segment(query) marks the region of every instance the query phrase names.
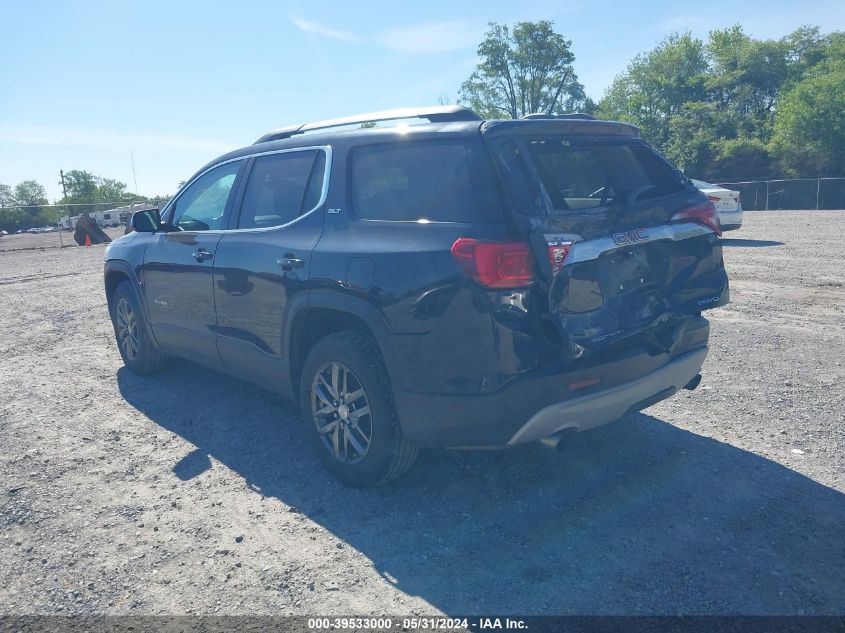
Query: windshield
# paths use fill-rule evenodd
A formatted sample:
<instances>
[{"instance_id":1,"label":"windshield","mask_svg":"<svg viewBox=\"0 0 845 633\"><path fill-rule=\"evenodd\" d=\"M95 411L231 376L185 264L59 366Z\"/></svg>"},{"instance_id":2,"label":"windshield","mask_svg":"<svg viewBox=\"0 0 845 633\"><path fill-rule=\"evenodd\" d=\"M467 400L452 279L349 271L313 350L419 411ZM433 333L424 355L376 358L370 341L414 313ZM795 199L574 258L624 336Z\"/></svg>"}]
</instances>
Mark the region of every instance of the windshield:
<instances>
[{"instance_id":1,"label":"windshield","mask_svg":"<svg viewBox=\"0 0 845 633\"><path fill-rule=\"evenodd\" d=\"M654 199L683 190L687 185L686 179L657 153L642 141L619 140L575 139L549 136L506 139L495 145L496 154L518 211L525 213L556 213L610 206L627 206L639 200Z\"/></svg>"}]
</instances>

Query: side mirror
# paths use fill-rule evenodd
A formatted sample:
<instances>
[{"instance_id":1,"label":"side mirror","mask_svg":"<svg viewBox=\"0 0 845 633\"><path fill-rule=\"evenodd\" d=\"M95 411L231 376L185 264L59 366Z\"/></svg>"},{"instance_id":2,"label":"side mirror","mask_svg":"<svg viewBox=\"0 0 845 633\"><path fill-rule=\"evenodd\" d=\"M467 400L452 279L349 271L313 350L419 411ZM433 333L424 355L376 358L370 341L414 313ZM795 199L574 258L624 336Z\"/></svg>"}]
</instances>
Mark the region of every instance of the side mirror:
<instances>
[{"instance_id":1,"label":"side mirror","mask_svg":"<svg viewBox=\"0 0 845 633\"><path fill-rule=\"evenodd\" d=\"M139 232L155 232L161 229L161 221L159 208L143 210L134 212L131 221L131 226L134 231Z\"/></svg>"}]
</instances>

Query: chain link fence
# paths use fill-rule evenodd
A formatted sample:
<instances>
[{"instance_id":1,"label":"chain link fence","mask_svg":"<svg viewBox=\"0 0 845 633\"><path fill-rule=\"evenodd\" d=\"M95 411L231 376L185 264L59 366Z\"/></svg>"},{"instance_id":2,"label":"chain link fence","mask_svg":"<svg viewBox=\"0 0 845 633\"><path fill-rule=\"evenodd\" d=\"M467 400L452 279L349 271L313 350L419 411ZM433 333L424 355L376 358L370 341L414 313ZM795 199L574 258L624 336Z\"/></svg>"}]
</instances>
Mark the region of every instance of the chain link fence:
<instances>
[{"instance_id":1,"label":"chain link fence","mask_svg":"<svg viewBox=\"0 0 845 633\"><path fill-rule=\"evenodd\" d=\"M719 186L740 192L743 210L838 210L845 209L845 178L818 178L814 179L787 179L732 182L718 182Z\"/></svg>"},{"instance_id":2,"label":"chain link fence","mask_svg":"<svg viewBox=\"0 0 845 633\"><path fill-rule=\"evenodd\" d=\"M0 206L0 237L5 238L0 243L0 250L14 250L31 247L30 241L24 242L11 238L18 234L28 235L50 233L52 237L42 236L37 240L38 247L63 246L75 246L72 236L81 214L85 214L113 238L123 233L128 225L133 213L140 210L163 207L170 198L157 198L144 201L129 201L65 204L22 205ZM48 211L52 217L48 219L41 215L36 218L31 216L33 210L37 212Z\"/></svg>"}]
</instances>

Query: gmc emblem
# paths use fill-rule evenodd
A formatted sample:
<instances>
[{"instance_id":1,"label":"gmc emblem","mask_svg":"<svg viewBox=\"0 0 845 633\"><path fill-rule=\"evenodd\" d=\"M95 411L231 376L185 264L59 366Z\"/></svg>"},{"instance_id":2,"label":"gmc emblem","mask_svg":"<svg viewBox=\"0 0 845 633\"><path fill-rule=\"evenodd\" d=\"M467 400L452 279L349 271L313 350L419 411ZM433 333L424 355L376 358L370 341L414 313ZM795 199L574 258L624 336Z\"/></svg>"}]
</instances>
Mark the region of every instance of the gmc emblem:
<instances>
[{"instance_id":1,"label":"gmc emblem","mask_svg":"<svg viewBox=\"0 0 845 633\"><path fill-rule=\"evenodd\" d=\"M648 235L645 229L638 229L614 234L613 233L612 238L615 243L619 245L630 244L643 241L648 239Z\"/></svg>"}]
</instances>

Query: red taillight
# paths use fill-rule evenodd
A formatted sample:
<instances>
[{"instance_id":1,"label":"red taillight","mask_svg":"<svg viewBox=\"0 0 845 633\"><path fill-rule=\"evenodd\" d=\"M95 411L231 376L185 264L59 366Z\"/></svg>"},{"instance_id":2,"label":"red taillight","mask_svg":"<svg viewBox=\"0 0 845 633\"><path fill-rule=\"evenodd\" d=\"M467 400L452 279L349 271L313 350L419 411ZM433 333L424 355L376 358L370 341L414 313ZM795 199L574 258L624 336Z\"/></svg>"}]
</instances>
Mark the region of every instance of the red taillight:
<instances>
[{"instance_id":1,"label":"red taillight","mask_svg":"<svg viewBox=\"0 0 845 633\"><path fill-rule=\"evenodd\" d=\"M711 196L707 196L709 200L715 204L716 203L720 201L722 199L718 196L709 195Z\"/></svg>"},{"instance_id":2,"label":"red taillight","mask_svg":"<svg viewBox=\"0 0 845 633\"><path fill-rule=\"evenodd\" d=\"M671 218L672 221L685 220L690 220L712 229L718 236L722 235L718 214L713 203L708 201L683 210L675 214Z\"/></svg>"},{"instance_id":3,"label":"red taillight","mask_svg":"<svg viewBox=\"0 0 845 633\"><path fill-rule=\"evenodd\" d=\"M522 287L531 284L533 279L532 260L528 244L520 242L502 243L480 241L472 238L458 238L450 250L464 273L481 285L492 288L505 288Z\"/></svg>"},{"instance_id":4,"label":"red taillight","mask_svg":"<svg viewBox=\"0 0 845 633\"><path fill-rule=\"evenodd\" d=\"M549 261L551 266L552 274L556 274L563 266L564 261L572 246L573 242L569 241L555 241L551 242L548 242L548 253Z\"/></svg>"}]
</instances>

